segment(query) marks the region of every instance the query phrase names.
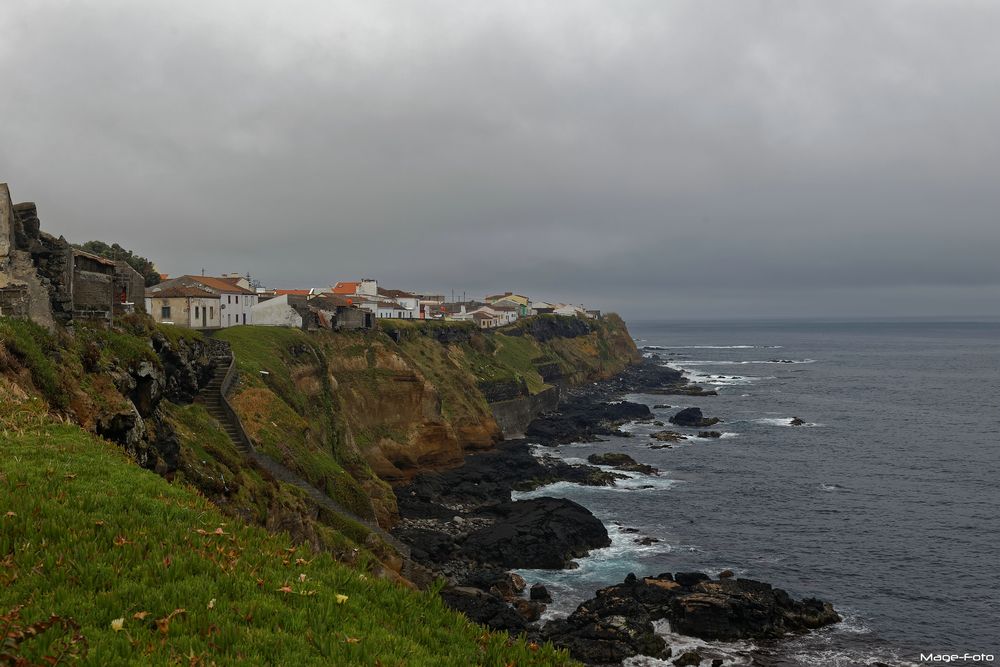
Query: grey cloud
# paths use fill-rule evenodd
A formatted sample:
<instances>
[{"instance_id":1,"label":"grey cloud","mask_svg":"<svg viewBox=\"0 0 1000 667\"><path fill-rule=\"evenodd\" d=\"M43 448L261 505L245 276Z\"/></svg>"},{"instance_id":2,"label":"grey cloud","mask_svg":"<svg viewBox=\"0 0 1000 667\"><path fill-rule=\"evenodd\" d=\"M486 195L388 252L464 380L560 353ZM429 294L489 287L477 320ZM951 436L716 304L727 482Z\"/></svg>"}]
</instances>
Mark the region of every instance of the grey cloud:
<instances>
[{"instance_id":1,"label":"grey cloud","mask_svg":"<svg viewBox=\"0 0 1000 667\"><path fill-rule=\"evenodd\" d=\"M1000 45L992 34L1000 9L988 1L696 2L367 2L332 3L31 2L1 12L0 179L10 181L16 198L38 201L44 227L74 240L113 239L153 257L168 272L248 270L272 286L310 286L367 274L401 287L476 294L505 288L642 315L657 301L662 315L755 314L954 314L994 312L1000 279L997 175L1000 171Z\"/></svg>"}]
</instances>

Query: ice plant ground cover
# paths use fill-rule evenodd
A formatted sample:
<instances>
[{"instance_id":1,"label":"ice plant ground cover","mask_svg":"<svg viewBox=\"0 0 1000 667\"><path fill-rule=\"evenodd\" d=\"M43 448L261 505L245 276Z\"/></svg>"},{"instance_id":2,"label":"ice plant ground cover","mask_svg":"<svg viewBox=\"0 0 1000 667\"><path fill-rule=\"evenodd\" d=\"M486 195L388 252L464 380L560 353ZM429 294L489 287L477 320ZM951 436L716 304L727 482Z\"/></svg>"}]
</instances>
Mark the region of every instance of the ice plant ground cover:
<instances>
[{"instance_id":1,"label":"ice plant ground cover","mask_svg":"<svg viewBox=\"0 0 1000 667\"><path fill-rule=\"evenodd\" d=\"M325 555L292 545L286 537L234 522L191 489L171 483L136 466L114 445L91 436L75 426L51 422L38 401L5 394L0 401L0 629L4 634L0 657L22 657L35 664L51 658L81 656L84 664L207 664L558 665L570 663L564 654L491 633L444 608L436 594L418 592L357 572Z\"/></svg>"}]
</instances>

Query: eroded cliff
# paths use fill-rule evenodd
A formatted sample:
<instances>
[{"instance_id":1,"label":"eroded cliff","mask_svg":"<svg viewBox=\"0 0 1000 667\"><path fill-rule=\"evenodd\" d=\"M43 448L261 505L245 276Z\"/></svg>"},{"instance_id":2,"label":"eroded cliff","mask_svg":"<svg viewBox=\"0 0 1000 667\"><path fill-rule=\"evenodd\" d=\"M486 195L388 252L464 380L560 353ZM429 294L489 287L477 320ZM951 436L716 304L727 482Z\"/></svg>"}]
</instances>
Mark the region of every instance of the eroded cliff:
<instances>
[{"instance_id":1,"label":"eroded cliff","mask_svg":"<svg viewBox=\"0 0 1000 667\"><path fill-rule=\"evenodd\" d=\"M516 435L539 410L553 408L562 386L607 378L640 358L622 320L613 314L599 320L557 317L529 318L500 331L483 331L467 324L388 322L371 332L315 332L257 327L231 328L217 335L232 345L242 374L233 401L250 433L261 448L360 511L338 486L337 470L327 462L333 460L354 478L378 521L391 524L395 516L394 498L385 482L400 482L424 471L458 465L467 452L490 448L505 436Z\"/></svg>"}]
</instances>

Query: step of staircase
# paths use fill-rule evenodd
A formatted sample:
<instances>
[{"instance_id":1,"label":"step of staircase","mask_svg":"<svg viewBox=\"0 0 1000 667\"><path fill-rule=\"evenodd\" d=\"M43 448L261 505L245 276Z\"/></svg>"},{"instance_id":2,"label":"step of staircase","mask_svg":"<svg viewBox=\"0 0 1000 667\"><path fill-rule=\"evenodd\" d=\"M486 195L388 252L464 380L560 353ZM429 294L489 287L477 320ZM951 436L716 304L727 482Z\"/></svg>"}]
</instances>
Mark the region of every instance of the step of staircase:
<instances>
[{"instance_id":1,"label":"step of staircase","mask_svg":"<svg viewBox=\"0 0 1000 667\"><path fill-rule=\"evenodd\" d=\"M258 466L267 471L278 480L288 483L302 490L318 505L364 525L377 534L388 544L392 545L408 563L410 556L409 548L376 524L360 517L346 509L300 476L277 461L246 444L240 425L232 419L229 412L224 406L225 397L222 392L222 386L232 360L231 355L213 357L217 367L211 379L201 390L195 400L205 406L206 412L217 420L238 451L244 454Z\"/></svg>"}]
</instances>

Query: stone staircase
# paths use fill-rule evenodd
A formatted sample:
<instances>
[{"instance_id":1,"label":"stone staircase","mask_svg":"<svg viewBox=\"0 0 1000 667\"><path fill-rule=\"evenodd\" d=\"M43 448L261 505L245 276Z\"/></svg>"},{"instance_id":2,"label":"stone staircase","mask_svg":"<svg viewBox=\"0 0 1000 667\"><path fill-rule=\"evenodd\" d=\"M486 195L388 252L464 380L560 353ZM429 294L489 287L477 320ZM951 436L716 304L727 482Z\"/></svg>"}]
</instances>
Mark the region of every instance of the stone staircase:
<instances>
[{"instance_id":1,"label":"stone staircase","mask_svg":"<svg viewBox=\"0 0 1000 667\"><path fill-rule=\"evenodd\" d=\"M210 381L203 387L195 401L205 406L207 412L218 421L235 446L252 464L269 473L272 477L301 489L314 503L323 508L363 525L398 552L403 559L403 577L407 576L412 566L409 548L375 523L362 518L345 508L286 466L256 449L246 433L238 416L226 397L237 378L234 358L229 346L217 340L213 340L215 371Z\"/></svg>"},{"instance_id":2,"label":"stone staircase","mask_svg":"<svg viewBox=\"0 0 1000 667\"><path fill-rule=\"evenodd\" d=\"M218 421L239 451L245 455L250 455L254 452L242 436L240 427L232 421L223 402L222 387L228 373L232 359L231 355L224 356L216 355L215 359L216 363L214 375L207 385L203 387L196 401L203 404L210 415Z\"/></svg>"}]
</instances>

